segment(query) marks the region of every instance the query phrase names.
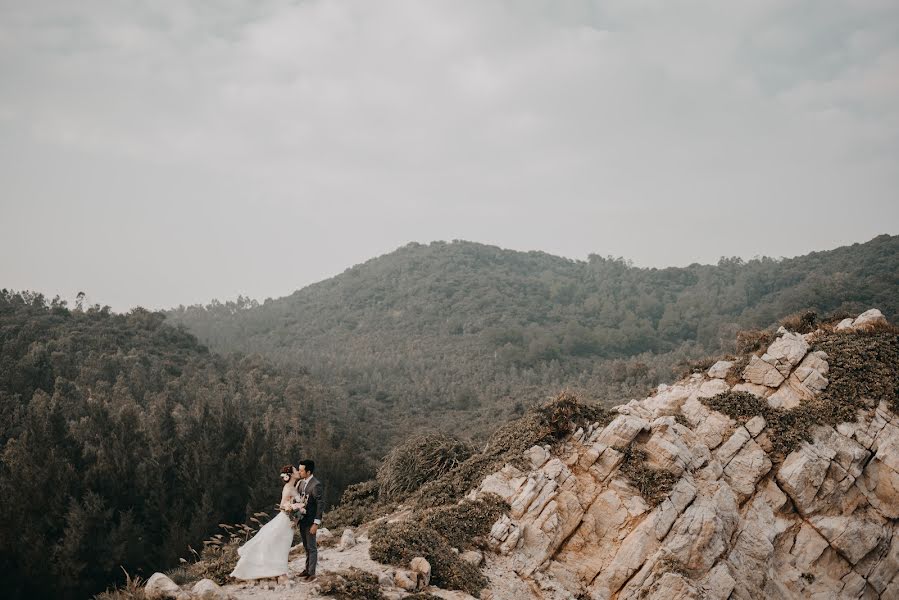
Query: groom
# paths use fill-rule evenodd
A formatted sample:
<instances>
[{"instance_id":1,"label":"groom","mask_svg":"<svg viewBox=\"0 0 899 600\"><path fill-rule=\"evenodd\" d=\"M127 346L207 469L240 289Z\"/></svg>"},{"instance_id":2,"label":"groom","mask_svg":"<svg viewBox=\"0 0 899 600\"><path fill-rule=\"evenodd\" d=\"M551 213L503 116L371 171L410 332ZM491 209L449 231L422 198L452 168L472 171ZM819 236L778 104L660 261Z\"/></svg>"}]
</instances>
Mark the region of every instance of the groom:
<instances>
[{"instance_id":1,"label":"groom","mask_svg":"<svg viewBox=\"0 0 899 600\"><path fill-rule=\"evenodd\" d=\"M323 487L321 482L314 476L315 464L313 460L306 459L299 462L299 472L301 479L298 485L299 493L307 495L306 512L299 521L299 527L303 546L306 553L306 566L299 576L311 581L315 578L317 562L317 546L316 535L321 522L323 507Z\"/></svg>"}]
</instances>

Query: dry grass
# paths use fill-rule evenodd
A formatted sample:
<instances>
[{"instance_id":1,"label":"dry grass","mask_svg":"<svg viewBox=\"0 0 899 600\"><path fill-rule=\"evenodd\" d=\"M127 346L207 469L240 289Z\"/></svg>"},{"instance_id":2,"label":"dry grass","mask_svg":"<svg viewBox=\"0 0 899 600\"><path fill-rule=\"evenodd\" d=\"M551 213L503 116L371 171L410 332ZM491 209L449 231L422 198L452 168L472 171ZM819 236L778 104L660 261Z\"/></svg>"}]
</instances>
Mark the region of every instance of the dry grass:
<instances>
[{"instance_id":1,"label":"dry grass","mask_svg":"<svg viewBox=\"0 0 899 600\"><path fill-rule=\"evenodd\" d=\"M767 330L755 330L738 331L736 338L736 350L737 354L746 354L753 353L763 348L767 348L774 340L775 336L774 332Z\"/></svg>"},{"instance_id":2,"label":"dry grass","mask_svg":"<svg viewBox=\"0 0 899 600\"><path fill-rule=\"evenodd\" d=\"M237 525L219 524L224 533L214 535L203 542L203 550L199 553L190 549L197 559L196 561L183 567L189 582L206 578L211 579L219 585L223 585L232 581L229 576L239 560L238 548L253 536L269 517L268 513L260 512L254 514L250 521L256 524L256 527L244 524Z\"/></svg>"},{"instance_id":3,"label":"dry grass","mask_svg":"<svg viewBox=\"0 0 899 600\"><path fill-rule=\"evenodd\" d=\"M472 455L473 451L472 447L456 438L437 432L430 432L411 437L402 444L396 447L386 456L377 472L376 478L379 487L378 494L382 502L400 502L427 482L435 479L455 468Z\"/></svg>"},{"instance_id":4,"label":"dry grass","mask_svg":"<svg viewBox=\"0 0 899 600\"><path fill-rule=\"evenodd\" d=\"M692 428L689 422L683 414L678 413L674 416L675 422L687 428Z\"/></svg>"},{"instance_id":5,"label":"dry grass","mask_svg":"<svg viewBox=\"0 0 899 600\"><path fill-rule=\"evenodd\" d=\"M454 549L461 551L474 547L486 547L486 537L495 521L509 509L508 505L499 496L489 495L484 498L472 501L466 499L458 504L433 508L416 513L410 521L377 525L370 533L371 542L370 555L372 559L383 563L405 566L416 556L422 556L432 565L432 584L449 589L459 589L476 596L487 583L479 568L461 560Z\"/></svg>"},{"instance_id":6,"label":"dry grass","mask_svg":"<svg viewBox=\"0 0 899 600\"><path fill-rule=\"evenodd\" d=\"M742 373L748 364L749 362L749 355L741 355L741 356L733 359L734 364L728 371L725 377L725 382L731 387L742 381Z\"/></svg>"},{"instance_id":7,"label":"dry grass","mask_svg":"<svg viewBox=\"0 0 899 600\"><path fill-rule=\"evenodd\" d=\"M95 600L148 600L145 591L145 582L138 576L132 577L123 569L126 580L124 585L111 589L109 589L102 593L94 596Z\"/></svg>"},{"instance_id":8,"label":"dry grass","mask_svg":"<svg viewBox=\"0 0 899 600\"><path fill-rule=\"evenodd\" d=\"M690 361L685 361L679 364L683 369L677 379L683 379L689 377L693 374L698 373L705 373L718 361L718 357L707 357Z\"/></svg>"},{"instance_id":9,"label":"dry grass","mask_svg":"<svg viewBox=\"0 0 899 600\"><path fill-rule=\"evenodd\" d=\"M802 334L809 333L816 330L819 324L817 313L810 310L805 310L790 315L781 320L780 324L790 331Z\"/></svg>"}]
</instances>

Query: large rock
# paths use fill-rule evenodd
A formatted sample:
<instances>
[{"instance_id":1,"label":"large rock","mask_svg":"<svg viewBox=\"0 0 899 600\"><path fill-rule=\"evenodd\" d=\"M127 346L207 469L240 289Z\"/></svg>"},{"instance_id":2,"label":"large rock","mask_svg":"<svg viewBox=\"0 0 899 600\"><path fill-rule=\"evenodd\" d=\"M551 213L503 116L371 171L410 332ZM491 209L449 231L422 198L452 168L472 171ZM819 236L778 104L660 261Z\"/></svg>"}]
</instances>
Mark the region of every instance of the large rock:
<instances>
[{"instance_id":1,"label":"large rock","mask_svg":"<svg viewBox=\"0 0 899 600\"><path fill-rule=\"evenodd\" d=\"M144 589L144 595L150 600L186 600L190 598L190 594L182 589L173 581L169 577L162 573L156 572L148 579Z\"/></svg>"},{"instance_id":2,"label":"large rock","mask_svg":"<svg viewBox=\"0 0 899 600\"><path fill-rule=\"evenodd\" d=\"M230 600L234 597L227 593L223 588L213 581L209 579L202 579L193 586L191 590L192 594L203 600Z\"/></svg>"},{"instance_id":3,"label":"large rock","mask_svg":"<svg viewBox=\"0 0 899 600\"><path fill-rule=\"evenodd\" d=\"M899 463L899 437L885 439L878 447L873 460L867 464L862 474L862 489L871 504L887 517L894 519L899 518Z\"/></svg>"},{"instance_id":4,"label":"large rock","mask_svg":"<svg viewBox=\"0 0 899 600\"><path fill-rule=\"evenodd\" d=\"M879 326L886 325L887 321L881 311L875 308L866 311L853 320L852 329L859 330L867 330Z\"/></svg>"},{"instance_id":5,"label":"large rock","mask_svg":"<svg viewBox=\"0 0 899 600\"><path fill-rule=\"evenodd\" d=\"M730 369L734 366L734 362L732 361L721 360L716 362L708 371L707 373L709 377L714 378L724 379L727 375Z\"/></svg>"},{"instance_id":6,"label":"large rock","mask_svg":"<svg viewBox=\"0 0 899 600\"><path fill-rule=\"evenodd\" d=\"M772 467L772 463L762 448L754 440L748 440L747 442L725 467L723 473L725 481L729 484L741 502L752 496L755 492L756 484Z\"/></svg>"},{"instance_id":7,"label":"large rock","mask_svg":"<svg viewBox=\"0 0 899 600\"><path fill-rule=\"evenodd\" d=\"M700 490L693 502L677 522L664 543L664 549L667 555L675 558L687 569L698 572L707 572L729 548L731 538L740 521L737 499L729 485L723 482L711 482Z\"/></svg>"},{"instance_id":8,"label":"large rock","mask_svg":"<svg viewBox=\"0 0 899 600\"><path fill-rule=\"evenodd\" d=\"M354 533L351 528L348 527L343 531L339 545L339 550L342 551L348 550L352 548L356 545L356 538Z\"/></svg>"},{"instance_id":9,"label":"large rock","mask_svg":"<svg viewBox=\"0 0 899 600\"><path fill-rule=\"evenodd\" d=\"M743 378L753 384L766 386L772 388L777 388L784 381L785 377L783 373L777 368L773 361L765 360L766 356L760 357L753 355L750 359L748 366L743 370Z\"/></svg>"},{"instance_id":10,"label":"large rock","mask_svg":"<svg viewBox=\"0 0 899 600\"><path fill-rule=\"evenodd\" d=\"M431 577L431 564L423 557L414 557L410 562L410 570L415 574L416 580L416 591L421 590L429 585Z\"/></svg>"},{"instance_id":11,"label":"large rock","mask_svg":"<svg viewBox=\"0 0 899 600\"><path fill-rule=\"evenodd\" d=\"M809 345L802 335L788 332L783 335L772 343L765 354L767 362L772 362L785 378L794 366L798 365L800 361L804 358L809 349Z\"/></svg>"}]
</instances>

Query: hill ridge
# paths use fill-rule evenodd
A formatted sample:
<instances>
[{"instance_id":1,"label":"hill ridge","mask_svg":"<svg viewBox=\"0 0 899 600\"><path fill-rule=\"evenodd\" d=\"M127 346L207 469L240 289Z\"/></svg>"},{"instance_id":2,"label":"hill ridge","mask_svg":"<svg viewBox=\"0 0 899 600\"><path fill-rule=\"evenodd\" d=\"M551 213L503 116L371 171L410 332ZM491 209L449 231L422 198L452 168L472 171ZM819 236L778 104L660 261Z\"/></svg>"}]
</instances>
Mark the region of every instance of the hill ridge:
<instances>
[{"instance_id":1,"label":"hill ridge","mask_svg":"<svg viewBox=\"0 0 899 600\"><path fill-rule=\"evenodd\" d=\"M260 353L285 366L304 365L319 378L341 386L354 405L423 425L436 414L446 415L445 427L459 435L457 414L474 414L477 422L495 423L549 397L560 387L569 386L585 396L607 401L640 394L675 375L689 361L737 350L732 341L737 330L771 327L782 316L809 309L824 314L860 311L876 305L892 320L899 310L899 236L883 235L868 242L789 259L723 260L718 264L664 269L631 267L623 260L594 256L583 262L538 252L524 253L470 242L413 244L348 269L343 274L263 304L247 301L180 308L167 313L171 322L184 325L212 348L221 352Z\"/></svg>"}]
</instances>

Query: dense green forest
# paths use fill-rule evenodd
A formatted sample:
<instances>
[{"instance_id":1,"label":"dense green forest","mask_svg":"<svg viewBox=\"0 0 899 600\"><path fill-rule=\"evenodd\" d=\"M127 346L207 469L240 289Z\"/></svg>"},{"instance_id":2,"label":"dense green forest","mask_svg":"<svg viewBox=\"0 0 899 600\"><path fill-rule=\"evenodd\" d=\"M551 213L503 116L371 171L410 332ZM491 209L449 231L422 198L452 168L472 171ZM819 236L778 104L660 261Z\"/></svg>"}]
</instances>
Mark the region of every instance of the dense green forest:
<instances>
[{"instance_id":1,"label":"dense green forest","mask_svg":"<svg viewBox=\"0 0 899 600\"><path fill-rule=\"evenodd\" d=\"M864 243L789 259L721 259L717 265L692 265L682 268L637 268L624 260L591 255L587 261L576 261L538 252L518 252L467 242L411 244L282 298L261 303L247 298L168 311L170 321L184 325L214 349L225 352L261 353L282 365L305 365L314 376L344 389L354 404L417 427L431 425L463 436L483 434L491 426L566 387L609 404L634 397L680 373L686 362L733 350L736 331L768 327L788 314L809 309L825 314L878 307L892 320L899 309L899 237L883 235Z\"/></svg>"},{"instance_id":2,"label":"dense green forest","mask_svg":"<svg viewBox=\"0 0 899 600\"><path fill-rule=\"evenodd\" d=\"M332 505L346 485L371 475L370 450L355 443L376 438L380 428L370 416L366 425L347 405L300 370L279 371L258 358L214 356L190 334L164 323L164 315L137 309L123 315L112 314L107 307L67 308L65 303L32 293L1 291L0 296L0 521L0 585L5 598L85 598L124 578L121 568L146 576L156 570L174 566L223 522L244 522L255 511L272 509L280 496L279 466L310 455L317 460Z\"/></svg>"}]
</instances>

